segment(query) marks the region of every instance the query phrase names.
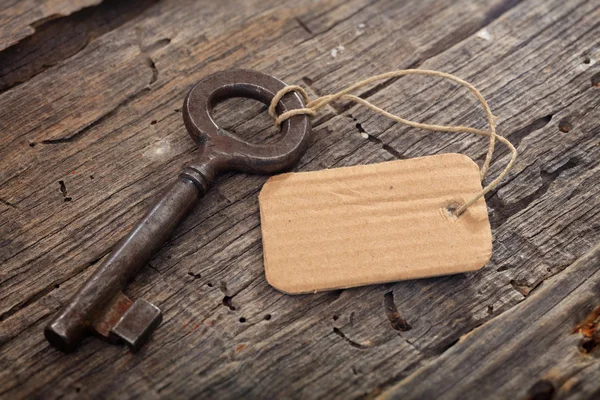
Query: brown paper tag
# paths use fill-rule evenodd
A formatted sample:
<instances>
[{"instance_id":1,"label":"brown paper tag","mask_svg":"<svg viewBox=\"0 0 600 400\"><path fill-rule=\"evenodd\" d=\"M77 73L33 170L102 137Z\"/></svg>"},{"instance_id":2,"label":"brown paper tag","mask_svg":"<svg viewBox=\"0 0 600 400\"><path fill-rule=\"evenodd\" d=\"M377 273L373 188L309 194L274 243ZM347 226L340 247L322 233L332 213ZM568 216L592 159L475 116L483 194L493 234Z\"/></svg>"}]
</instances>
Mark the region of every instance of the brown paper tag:
<instances>
[{"instance_id":1,"label":"brown paper tag","mask_svg":"<svg viewBox=\"0 0 600 400\"><path fill-rule=\"evenodd\" d=\"M456 219L447 209L464 203L482 190L478 166L467 156L459 154L443 154L434 156L302 173L288 173L272 177L265 184L259 196L266 278L271 285L282 292L294 294L458 273L480 269L489 261L492 251L492 236L485 202L483 197Z\"/></svg>"}]
</instances>

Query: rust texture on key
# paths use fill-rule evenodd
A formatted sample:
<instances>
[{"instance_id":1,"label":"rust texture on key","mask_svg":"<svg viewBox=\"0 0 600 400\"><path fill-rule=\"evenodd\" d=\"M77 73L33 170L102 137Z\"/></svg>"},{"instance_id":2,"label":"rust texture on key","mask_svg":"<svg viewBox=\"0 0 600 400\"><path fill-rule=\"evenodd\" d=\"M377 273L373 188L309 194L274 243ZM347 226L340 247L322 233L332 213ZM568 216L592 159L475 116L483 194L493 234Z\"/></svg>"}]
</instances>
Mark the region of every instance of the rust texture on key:
<instances>
[{"instance_id":1,"label":"rust texture on key","mask_svg":"<svg viewBox=\"0 0 600 400\"><path fill-rule=\"evenodd\" d=\"M133 303L134 302L122 293L122 292L118 292L116 296L112 299L106 307L103 314L92 322L91 327L92 331L97 334L105 340L113 341L114 337L111 336L111 329L123 316Z\"/></svg>"},{"instance_id":2,"label":"rust texture on key","mask_svg":"<svg viewBox=\"0 0 600 400\"><path fill-rule=\"evenodd\" d=\"M183 119L188 132L200 148L200 156L184 168L178 177L142 219L115 247L89 279L45 329L45 336L50 343L62 351L72 351L78 347L86 333L94 330L109 341L112 336L125 342L134 350L144 343L161 320L160 310L146 302L129 303L119 296L140 269L149 262L152 256L165 242L179 223L194 207L199 199L208 189L217 174L225 171L270 174L289 169L302 157L306 149L311 126L309 117L305 115L294 116L281 125L280 137L277 142L266 145L248 143L235 135L218 127L210 115L216 104L229 98L242 97L258 100L268 105L273 97L286 84L272 76L249 70L227 70L208 76L191 89L184 102ZM277 109L278 113L304 106L302 98L294 93L288 93L279 103Z\"/></svg>"}]
</instances>

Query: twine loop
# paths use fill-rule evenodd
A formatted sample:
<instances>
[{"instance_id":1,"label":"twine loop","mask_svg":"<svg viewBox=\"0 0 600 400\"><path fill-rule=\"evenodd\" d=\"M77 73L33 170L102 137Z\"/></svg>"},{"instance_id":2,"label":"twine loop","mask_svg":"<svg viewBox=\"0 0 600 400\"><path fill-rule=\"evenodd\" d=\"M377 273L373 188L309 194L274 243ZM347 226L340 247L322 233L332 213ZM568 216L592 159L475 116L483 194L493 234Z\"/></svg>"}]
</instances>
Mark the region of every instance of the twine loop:
<instances>
[{"instance_id":1,"label":"twine loop","mask_svg":"<svg viewBox=\"0 0 600 400\"><path fill-rule=\"evenodd\" d=\"M412 127L431 131L450 132L456 133L463 132L489 137L489 146L484 162L480 170L480 177L483 182L489 169L495 146L495 140L499 141L508 147L511 153L511 157L508 163L501 173L478 193L454 212L455 216L460 216L465 210L498 185L509 172L517 158L517 150L506 138L496 133L495 119L487 102L478 90L471 84L451 74L432 70L408 69L410 70L398 70L374 76L355 83L336 93L319 97L311 101L307 93L301 86L295 85L286 86L276 93L272 100L268 110L269 114L274 118L276 126L295 115L309 115L314 117L320 109L337 100L346 100L363 105L375 112L392 120ZM481 130L472 127L428 124L411 121L390 113L376 106L363 98L350 94L354 90L378 81L403 76L406 75L417 75L438 76L452 81L470 90L480 102L486 114L489 130ZM300 94L306 104L305 108L288 110L280 115L276 114L276 106L284 95L291 92L296 92Z\"/></svg>"}]
</instances>

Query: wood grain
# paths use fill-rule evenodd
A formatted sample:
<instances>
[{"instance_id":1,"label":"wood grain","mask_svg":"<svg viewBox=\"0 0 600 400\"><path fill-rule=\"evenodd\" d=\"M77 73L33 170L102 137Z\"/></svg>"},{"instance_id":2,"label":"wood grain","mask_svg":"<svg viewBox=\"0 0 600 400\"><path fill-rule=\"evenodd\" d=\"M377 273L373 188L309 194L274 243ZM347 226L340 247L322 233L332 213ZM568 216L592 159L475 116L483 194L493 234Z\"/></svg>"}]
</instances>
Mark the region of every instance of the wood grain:
<instances>
[{"instance_id":1,"label":"wood grain","mask_svg":"<svg viewBox=\"0 0 600 400\"><path fill-rule=\"evenodd\" d=\"M446 5L431 1L227 1L215 2L159 1L95 36L74 54L69 53L20 83L16 77L0 97L0 398L134 397L296 397L374 397L422 370L452 381L452 371L438 366L446 365L459 338L477 328L478 336L499 318L508 318L542 295L548 279L559 280L590 257L600 239L600 99L598 95L600 12L595 1L459 1ZM143 297L162 308L165 318L148 345L135 355L90 337L78 352L65 356L49 346L42 336L43 327L178 171L196 152L192 141L186 135L179 111L186 91L202 76L230 67L254 68L305 86L312 95L328 94L358 79L396 68L428 68L451 72L475 84L488 99L499 123L498 131L518 146L520 156L513 172L487 199L494 240L494 255L489 265L474 273L294 297L277 293L264 280L257 196L265 177L233 174L222 177L127 291L132 298ZM427 133L398 126L361 108L337 102L314 120L312 143L296 170L306 171L448 152L461 152L481 163L486 151L485 139ZM414 77L390 81L359 93L390 111L414 120L485 127L480 109L456 87L438 80ZM276 133L263 107L249 101L229 101L216 110L219 123L253 141L268 140ZM558 364L560 377L571 376L566 364L546 358L521 360L519 388L501 383L507 393L524 394ZM575 320L557 319L555 354L569 354ZM483 376L460 369L465 393L493 386L496 375ZM599 390L597 367L582 369L580 398ZM522 336L505 352L485 359L491 363L519 352L529 336ZM508 155L499 145L491 175L498 174ZM581 294L582 309L593 310L598 304L593 296ZM444 386L417 379L418 390L441 390ZM12 35L13 28L1 27L2 35ZM502 389L487 397L504 398ZM556 316L569 311L561 305Z\"/></svg>"},{"instance_id":2,"label":"wood grain","mask_svg":"<svg viewBox=\"0 0 600 400\"><path fill-rule=\"evenodd\" d=\"M0 7L0 24L2 28L0 32L0 51L3 50L35 32L35 24L45 20L67 15L84 7L88 7L98 4L102 0L77 0L47 1L41 2L33 0L27 0L23 1L5 1Z\"/></svg>"},{"instance_id":3,"label":"wood grain","mask_svg":"<svg viewBox=\"0 0 600 400\"><path fill-rule=\"evenodd\" d=\"M593 354L599 343L577 328L590 313L594 313L593 323L597 324L598 314L591 305L596 304L600 291L600 245L596 247L569 266L561 275L548 280L547 285L517 307L492 320L461 338L459 343L425 367L419 370L382 395L382 398L452 398L477 399L498 396L521 398L535 398L546 391L550 395L544 398L596 398L600 392L596 380L600 362Z\"/></svg>"}]
</instances>

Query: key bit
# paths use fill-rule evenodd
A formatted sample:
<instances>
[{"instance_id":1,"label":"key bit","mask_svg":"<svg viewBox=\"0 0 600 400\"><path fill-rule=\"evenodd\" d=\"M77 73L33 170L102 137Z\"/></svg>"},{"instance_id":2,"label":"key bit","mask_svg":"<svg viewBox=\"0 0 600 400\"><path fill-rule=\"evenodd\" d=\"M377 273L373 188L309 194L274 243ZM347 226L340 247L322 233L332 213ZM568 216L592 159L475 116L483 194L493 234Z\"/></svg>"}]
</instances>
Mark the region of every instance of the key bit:
<instances>
[{"instance_id":1,"label":"key bit","mask_svg":"<svg viewBox=\"0 0 600 400\"><path fill-rule=\"evenodd\" d=\"M121 292L118 292L116 296L112 299L104 311L104 313L96 318L91 324L91 331L103 339L113 343L118 343L118 337L114 335L111 335L112 328L116 325L133 303L134 302Z\"/></svg>"},{"instance_id":2,"label":"key bit","mask_svg":"<svg viewBox=\"0 0 600 400\"><path fill-rule=\"evenodd\" d=\"M138 299L132 305L123 315L111 330L111 333L126 343L132 351L137 351L141 345L145 343L149 338L154 329L159 325L162 320L162 313L157 307L142 299Z\"/></svg>"},{"instance_id":3,"label":"key bit","mask_svg":"<svg viewBox=\"0 0 600 400\"><path fill-rule=\"evenodd\" d=\"M121 293L140 269L149 262L153 254L164 244L178 224L194 207L199 199L208 189L217 174L226 171L236 171L250 173L271 174L290 168L299 160L306 150L311 125L309 117L305 115L293 116L281 125L280 138L274 143L266 145L248 143L232 133L218 127L211 116L214 106L221 101L235 97L252 98L268 105L275 94L285 86L283 82L269 75L249 70L227 70L207 76L191 89L184 101L183 116L185 127L200 149L200 156L184 168L177 178L142 219L115 247L89 279L45 329L45 335L48 341L57 348L66 352L76 350L86 333L93 332L109 342L125 342L135 352L149 337L162 320L162 314L158 308L143 300L132 301ZM279 114L289 110L304 107L303 99L296 93L287 93L276 107Z\"/></svg>"},{"instance_id":4,"label":"key bit","mask_svg":"<svg viewBox=\"0 0 600 400\"><path fill-rule=\"evenodd\" d=\"M111 343L125 342L132 351L137 351L146 340L148 340L153 330L159 325L162 320L162 314L159 308L140 298L134 302L122 293L120 291L111 301L102 315L92 322L91 329L98 336Z\"/></svg>"}]
</instances>

